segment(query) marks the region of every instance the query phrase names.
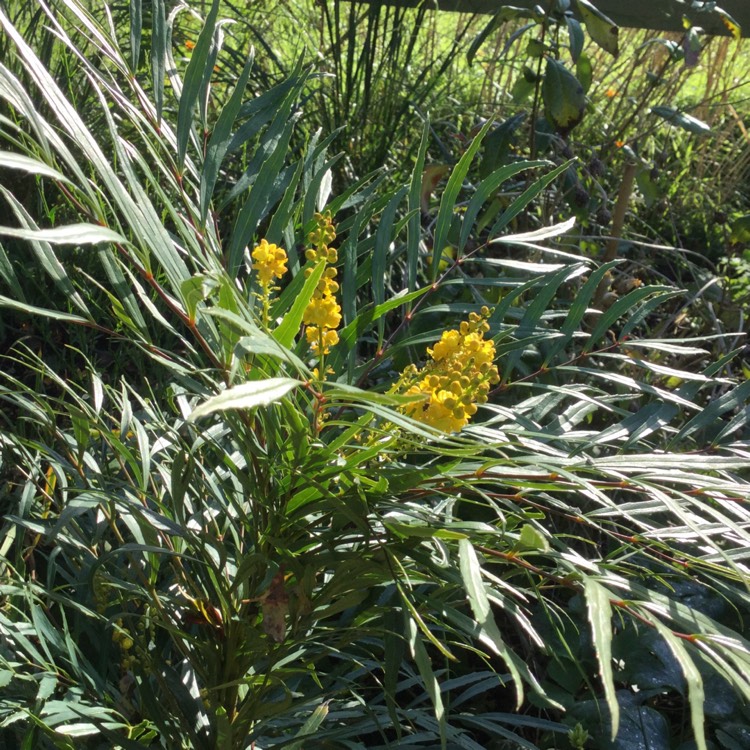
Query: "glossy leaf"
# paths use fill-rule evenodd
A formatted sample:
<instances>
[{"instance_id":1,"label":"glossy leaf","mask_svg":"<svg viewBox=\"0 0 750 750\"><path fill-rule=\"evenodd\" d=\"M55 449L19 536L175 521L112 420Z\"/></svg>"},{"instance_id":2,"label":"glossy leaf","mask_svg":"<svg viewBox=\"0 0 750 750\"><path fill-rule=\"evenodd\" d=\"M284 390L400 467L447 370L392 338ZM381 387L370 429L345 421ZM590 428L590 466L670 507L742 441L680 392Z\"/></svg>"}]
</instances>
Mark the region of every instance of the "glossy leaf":
<instances>
[{"instance_id":1,"label":"glossy leaf","mask_svg":"<svg viewBox=\"0 0 750 750\"><path fill-rule=\"evenodd\" d=\"M704 122L688 114L667 106L654 106L650 111L654 114L670 123L672 125L697 135L707 135L712 132L710 126Z\"/></svg>"},{"instance_id":2,"label":"glossy leaf","mask_svg":"<svg viewBox=\"0 0 750 750\"><path fill-rule=\"evenodd\" d=\"M587 605L588 617L592 633L592 638L607 703L610 713L612 731L611 736L613 741L618 732L620 711L615 689L612 662L612 615L609 592L595 579L587 577L584 582L584 589Z\"/></svg>"},{"instance_id":3,"label":"glossy leaf","mask_svg":"<svg viewBox=\"0 0 750 750\"><path fill-rule=\"evenodd\" d=\"M193 409L188 418L192 422L213 413L239 409L250 409L268 405L280 400L290 392L302 384L299 380L288 378L280 377L264 380L252 381L228 388L221 393L205 401Z\"/></svg>"}]
</instances>

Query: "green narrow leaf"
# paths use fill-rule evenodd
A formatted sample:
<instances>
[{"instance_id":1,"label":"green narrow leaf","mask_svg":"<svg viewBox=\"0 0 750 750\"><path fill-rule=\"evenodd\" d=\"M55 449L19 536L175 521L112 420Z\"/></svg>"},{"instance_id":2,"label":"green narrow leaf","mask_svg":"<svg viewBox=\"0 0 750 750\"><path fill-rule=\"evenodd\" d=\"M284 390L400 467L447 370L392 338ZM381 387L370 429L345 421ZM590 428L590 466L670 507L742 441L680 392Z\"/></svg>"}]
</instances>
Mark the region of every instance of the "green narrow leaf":
<instances>
[{"instance_id":1,"label":"green narrow leaf","mask_svg":"<svg viewBox=\"0 0 750 750\"><path fill-rule=\"evenodd\" d=\"M549 184L557 178L560 174L564 173L573 162L573 159L560 165L536 181L531 185L519 196L512 202L495 223L489 233L489 237L495 237L530 203L542 192L546 189Z\"/></svg>"},{"instance_id":2,"label":"green narrow leaf","mask_svg":"<svg viewBox=\"0 0 750 750\"><path fill-rule=\"evenodd\" d=\"M142 32L142 0L129 0L130 28L130 39L131 65L133 72L137 71L140 53L140 48Z\"/></svg>"},{"instance_id":3,"label":"green narrow leaf","mask_svg":"<svg viewBox=\"0 0 750 750\"><path fill-rule=\"evenodd\" d=\"M410 292L416 290L419 256L419 247L422 234L421 225L421 186L427 148L429 141L430 129L429 120L425 120L424 126L415 164L413 169L409 193L408 209L412 214L407 225L407 287Z\"/></svg>"},{"instance_id":4,"label":"green narrow leaf","mask_svg":"<svg viewBox=\"0 0 750 750\"><path fill-rule=\"evenodd\" d=\"M294 115L287 122L282 133L276 142L271 153L260 167L255 181L235 222L229 243L227 267L231 278L237 275L242 262L245 246L251 242L256 231L258 222L264 211L275 181L281 170L286 159L289 142L298 117Z\"/></svg>"},{"instance_id":5,"label":"green narrow leaf","mask_svg":"<svg viewBox=\"0 0 750 750\"><path fill-rule=\"evenodd\" d=\"M572 229L576 221L576 217L572 217L562 222L530 231L503 236L490 241L490 244L514 244L525 245L531 247L537 247L533 244L542 240L547 240L564 234ZM568 254L564 255L568 257L572 257Z\"/></svg>"},{"instance_id":6,"label":"green narrow leaf","mask_svg":"<svg viewBox=\"0 0 750 750\"><path fill-rule=\"evenodd\" d=\"M289 349L283 346L272 337L257 329L252 333L239 339L234 350L239 355L263 355L287 362L293 366L302 377L310 377L310 371L303 361ZM264 363L264 372L266 367Z\"/></svg>"},{"instance_id":7,"label":"green narrow leaf","mask_svg":"<svg viewBox=\"0 0 750 750\"><path fill-rule=\"evenodd\" d=\"M121 269L117 257L110 246L100 245L98 249L99 260L112 288L113 304L121 305L125 314L129 317L131 323L146 340L150 340L149 330L141 311L141 305Z\"/></svg>"},{"instance_id":8,"label":"green narrow leaf","mask_svg":"<svg viewBox=\"0 0 750 750\"><path fill-rule=\"evenodd\" d=\"M346 154L340 153L321 163L306 188L306 194L303 211L303 223L307 224L313 218L315 211L322 211L325 207L325 203L320 204L324 196L326 201L330 191L332 176L332 169Z\"/></svg>"},{"instance_id":9,"label":"green narrow leaf","mask_svg":"<svg viewBox=\"0 0 750 750\"><path fill-rule=\"evenodd\" d=\"M549 543L546 537L531 523L525 523L521 529L519 537L519 545L522 550L536 551L545 553L549 551L550 547Z\"/></svg>"},{"instance_id":10,"label":"green narrow leaf","mask_svg":"<svg viewBox=\"0 0 750 750\"><path fill-rule=\"evenodd\" d=\"M265 233L265 239L272 244L279 244L283 242L284 231L289 227L295 208L295 198L302 174L304 164L302 159L300 159L279 204L274 211L268 227ZM290 268L294 274L299 266L298 259L295 265L290 259Z\"/></svg>"},{"instance_id":11,"label":"green narrow leaf","mask_svg":"<svg viewBox=\"0 0 750 750\"><path fill-rule=\"evenodd\" d=\"M56 169L36 159L24 155L11 152L0 151L0 166L50 178L68 184L73 184L63 174Z\"/></svg>"},{"instance_id":12,"label":"green narrow leaf","mask_svg":"<svg viewBox=\"0 0 750 750\"><path fill-rule=\"evenodd\" d=\"M607 704L610 710L612 730L612 741L616 737L619 727L619 708L614 681L612 662L612 638L610 594L606 589L593 578L586 577L584 583L584 592L587 604L588 617L592 630L592 639L599 666Z\"/></svg>"},{"instance_id":13,"label":"green narrow leaf","mask_svg":"<svg viewBox=\"0 0 750 750\"><path fill-rule=\"evenodd\" d=\"M620 298L598 318L597 323L584 347L584 351L588 352L596 345L616 321L632 309L640 302L651 296L662 294L669 296L683 294L669 287L653 286L635 288L624 297Z\"/></svg>"},{"instance_id":14,"label":"green narrow leaf","mask_svg":"<svg viewBox=\"0 0 750 750\"><path fill-rule=\"evenodd\" d=\"M299 333L302 323L304 312L325 270L325 262L320 262L305 281L300 293L296 296L292 305L282 321L272 332L273 338L285 347L289 348L293 345L295 336Z\"/></svg>"},{"instance_id":15,"label":"green narrow leaf","mask_svg":"<svg viewBox=\"0 0 750 750\"><path fill-rule=\"evenodd\" d=\"M431 276L432 281L436 280L439 269L439 264L442 253L454 215L456 201L475 155L479 149L484 138L493 125L493 120L489 118L454 168L442 195L436 221L433 249Z\"/></svg>"},{"instance_id":16,"label":"green narrow leaf","mask_svg":"<svg viewBox=\"0 0 750 750\"><path fill-rule=\"evenodd\" d=\"M222 109L207 145L200 186L200 205L201 225L205 226L210 201L213 194L220 167L228 150L232 135L232 128L238 116L251 70L254 62L254 52L252 49L228 102Z\"/></svg>"},{"instance_id":17,"label":"green narrow leaf","mask_svg":"<svg viewBox=\"0 0 750 750\"><path fill-rule=\"evenodd\" d=\"M383 684L388 711L393 726L397 732L397 738L401 736L401 723L398 718L398 701L396 696L398 687L401 665L405 655L405 641L401 634L397 632L397 623L400 619L401 612L389 611L384 615L385 631L383 639L385 656L383 664L384 677Z\"/></svg>"},{"instance_id":18,"label":"green narrow leaf","mask_svg":"<svg viewBox=\"0 0 750 750\"><path fill-rule=\"evenodd\" d=\"M0 235L9 236L27 240L54 244L73 245L93 245L104 243L129 244L123 236L104 226L86 223L80 223L47 229L30 229L7 227L0 226Z\"/></svg>"},{"instance_id":19,"label":"green narrow leaf","mask_svg":"<svg viewBox=\"0 0 750 750\"><path fill-rule=\"evenodd\" d=\"M512 177L521 172L545 166L550 166L550 162L542 161L527 161L503 166L493 172L478 186L467 207L462 219L462 226L457 250L462 253L480 210L491 195L496 191L499 186Z\"/></svg>"},{"instance_id":20,"label":"green narrow leaf","mask_svg":"<svg viewBox=\"0 0 750 750\"><path fill-rule=\"evenodd\" d=\"M713 400L699 413L686 423L672 440L670 445L677 444L686 437L703 428L716 426L720 417L727 412L736 409L746 407L750 392L750 380L746 380L730 391Z\"/></svg>"},{"instance_id":21,"label":"green narrow leaf","mask_svg":"<svg viewBox=\"0 0 750 750\"><path fill-rule=\"evenodd\" d=\"M317 731L324 721L328 714L328 703L326 702L317 706L299 730L295 735L296 740L286 746L288 750L303 750L306 739L310 739Z\"/></svg>"},{"instance_id":22,"label":"green narrow leaf","mask_svg":"<svg viewBox=\"0 0 750 750\"><path fill-rule=\"evenodd\" d=\"M479 174L482 179L486 179L497 169L513 161L510 157L512 147L516 139L516 133L527 117L526 113L522 112L506 119L491 131L484 141L484 152L479 167Z\"/></svg>"},{"instance_id":23,"label":"green narrow leaf","mask_svg":"<svg viewBox=\"0 0 750 750\"><path fill-rule=\"evenodd\" d=\"M430 658L419 634L416 623L410 617L407 621L407 635L412 654L424 686L431 699L439 729L442 750L446 749L447 745L446 724L445 710L438 680L433 670Z\"/></svg>"},{"instance_id":24,"label":"green narrow leaf","mask_svg":"<svg viewBox=\"0 0 750 750\"><path fill-rule=\"evenodd\" d=\"M300 78L301 64L301 59L288 78L244 104L239 113L239 120L246 120L236 131L230 143L229 152L235 152L256 135L265 124L275 118L280 109L284 108L291 94L292 100L296 99L299 86L304 77Z\"/></svg>"},{"instance_id":25,"label":"green narrow leaf","mask_svg":"<svg viewBox=\"0 0 750 750\"><path fill-rule=\"evenodd\" d=\"M238 409L249 409L268 405L281 399L292 390L302 385L301 381L289 378L280 377L248 382L229 388L204 402L193 410L187 420L195 423L197 419L215 412Z\"/></svg>"},{"instance_id":26,"label":"green narrow leaf","mask_svg":"<svg viewBox=\"0 0 750 750\"><path fill-rule=\"evenodd\" d=\"M604 264L592 272L587 280L577 292L568 312L565 320L559 330L561 337L551 342L545 357L544 366L549 364L558 353L562 351L579 329L591 301L605 275L620 262L616 260Z\"/></svg>"},{"instance_id":27,"label":"green narrow leaf","mask_svg":"<svg viewBox=\"0 0 750 750\"><path fill-rule=\"evenodd\" d=\"M467 62L471 65L480 47L492 32L501 24L507 21L515 21L525 18L535 18L535 12L530 9L508 6L502 6L494 15L486 25L472 41L467 52ZM532 28L537 24L529 24L524 29Z\"/></svg>"},{"instance_id":28,"label":"green narrow leaf","mask_svg":"<svg viewBox=\"0 0 750 750\"><path fill-rule=\"evenodd\" d=\"M210 60L215 28L221 0L212 0L212 4L201 31L185 73L182 91L180 96L177 121L177 166L181 173L184 167L188 144L193 125L193 116L196 104L204 92L204 83L208 65L212 70L213 64Z\"/></svg>"},{"instance_id":29,"label":"green narrow leaf","mask_svg":"<svg viewBox=\"0 0 750 750\"><path fill-rule=\"evenodd\" d=\"M572 264L546 276L543 287L538 292L524 314L515 333L515 337L522 337L533 334L542 316L547 309L558 290L559 286L575 275L579 275L586 267L582 264Z\"/></svg>"},{"instance_id":30,"label":"green narrow leaf","mask_svg":"<svg viewBox=\"0 0 750 750\"><path fill-rule=\"evenodd\" d=\"M166 69L168 34L165 5L165 0L152 0L152 26L150 55L154 90L154 99L157 119L157 123L161 124L164 102L164 93ZM141 0L137 0L140 4Z\"/></svg>"},{"instance_id":31,"label":"green narrow leaf","mask_svg":"<svg viewBox=\"0 0 750 750\"><path fill-rule=\"evenodd\" d=\"M750 422L750 405L747 405L740 409L740 410L712 440L712 445L717 446L721 446L724 441L738 430Z\"/></svg>"},{"instance_id":32,"label":"green narrow leaf","mask_svg":"<svg viewBox=\"0 0 750 750\"><path fill-rule=\"evenodd\" d=\"M653 106L650 111L668 122L672 125L680 128L697 135L707 135L711 133L711 127L701 120L671 107L665 106Z\"/></svg>"},{"instance_id":33,"label":"green narrow leaf","mask_svg":"<svg viewBox=\"0 0 750 750\"><path fill-rule=\"evenodd\" d=\"M590 57L585 53L581 53L576 62L576 77L579 81L583 89L584 93L588 93L593 82L593 66Z\"/></svg>"},{"instance_id":34,"label":"green narrow leaf","mask_svg":"<svg viewBox=\"0 0 750 750\"><path fill-rule=\"evenodd\" d=\"M489 600L485 591L481 568L473 546L468 539L459 539L460 570L467 598L478 626L486 637L482 641L492 645L493 649L505 662L512 677L516 690L516 705L519 709L524 700L524 690L521 675L517 665L517 659L507 646L497 625L491 611Z\"/></svg>"},{"instance_id":35,"label":"green narrow leaf","mask_svg":"<svg viewBox=\"0 0 750 750\"><path fill-rule=\"evenodd\" d=\"M406 305L430 291L432 286L427 286L406 294L395 295L385 302L377 306L366 308L349 324L340 332L341 341L349 347L353 347L358 339L367 331L374 322L391 310L402 305Z\"/></svg>"},{"instance_id":36,"label":"green narrow leaf","mask_svg":"<svg viewBox=\"0 0 750 750\"><path fill-rule=\"evenodd\" d=\"M78 309L88 317L93 318L85 302L73 285L63 265L58 259L49 243L31 240L30 244L43 269L55 284ZM21 204L4 188L0 185L0 190L5 196L15 214L26 230L38 231L38 228Z\"/></svg>"},{"instance_id":37,"label":"green narrow leaf","mask_svg":"<svg viewBox=\"0 0 750 750\"><path fill-rule=\"evenodd\" d=\"M572 61L577 64L577 63L582 52L585 39L580 23L576 19L566 15L566 23L568 27L569 41L569 45Z\"/></svg>"},{"instance_id":38,"label":"green narrow leaf","mask_svg":"<svg viewBox=\"0 0 750 750\"><path fill-rule=\"evenodd\" d=\"M388 257L394 237L394 221L398 206L408 192L408 187L403 187L392 196L380 218L375 240L375 248L372 256L371 267L371 273L373 297L376 306L385 302L385 290L387 273ZM379 323L379 345L382 341L384 329L382 319Z\"/></svg>"},{"instance_id":39,"label":"green narrow leaf","mask_svg":"<svg viewBox=\"0 0 750 750\"><path fill-rule=\"evenodd\" d=\"M683 642L666 626L656 618L650 617L649 620L664 639L681 668L687 685L693 735L698 750L708 750L705 733L705 719L704 710L705 694L702 677L698 668L688 652Z\"/></svg>"},{"instance_id":40,"label":"green narrow leaf","mask_svg":"<svg viewBox=\"0 0 750 750\"><path fill-rule=\"evenodd\" d=\"M25 297L20 283L16 275L12 265L1 243L0 246L0 276L15 294L19 297L21 302L25 302Z\"/></svg>"},{"instance_id":41,"label":"green narrow leaf","mask_svg":"<svg viewBox=\"0 0 750 750\"><path fill-rule=\"evenodd\" d=\"M664 305L667 300L684 295L683 291L679 289L675 289L670 292L664 292L642 302L632 311L627 321L625 321L620 332L619 337L621 341L630 336L630 333L650 317L651 313L657 308Z\"/></svg>"},{"instance_id":42,"label":"green narrow leaf","mask_svg":"<svg viewBox=\"0 0 750 750\"><path fill-rule=\"evenodd\" d=\"M340 248L340 252L343 262L343 275L341 287L343 320L345 325L349 325L357 315L357 286L356 281L358 266L358 260L357 247L360 233L370 214L375 197L370 196L360 211L355 212L354 222L349 231L346 239Z\"/></svg>"},{"instance_id":43,"label":"green narrow leaf","mask_svg":"<svg viewBox=\"0 0 750 750\"><path fill-rule=\"evenodd\" d=\"M218 205L221 210L257 181L259 169L274 151L293 113L293 109L306 79L306 75L301 75L301 68L298 64L289 80L289 86L281 84L253 100L240 111L239 118L250 117L247 121L238 128L229 145L229 153L235 152L259 133L269 120L271 121L262 136L244 173ZM303 160L305 167L309 166L307 162L310 157L309 153ZM264 100L256 107L249 106Z\"/></svg>"}]
</instances>

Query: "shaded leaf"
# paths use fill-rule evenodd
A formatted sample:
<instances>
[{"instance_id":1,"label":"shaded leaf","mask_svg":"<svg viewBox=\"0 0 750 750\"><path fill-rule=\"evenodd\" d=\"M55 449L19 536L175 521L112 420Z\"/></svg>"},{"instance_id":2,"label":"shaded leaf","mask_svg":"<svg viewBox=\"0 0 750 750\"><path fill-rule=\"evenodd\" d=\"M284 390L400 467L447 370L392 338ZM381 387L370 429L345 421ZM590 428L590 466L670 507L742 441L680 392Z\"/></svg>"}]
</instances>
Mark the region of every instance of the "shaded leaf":
<instances>
[{"instance_id":1,"label":"shaded leaf","mask_svg":"<svg viewBox=\"0 0 750 750\"><path fill-rule=\"evenodd\" d=\"M548 56L542 88L542 97L544 104L545 115L549 122L564 134L568 133L574 127L583 119L586 103L586 99L583 87L576 77L560 62Z\"/></svg>"}]
</instances>

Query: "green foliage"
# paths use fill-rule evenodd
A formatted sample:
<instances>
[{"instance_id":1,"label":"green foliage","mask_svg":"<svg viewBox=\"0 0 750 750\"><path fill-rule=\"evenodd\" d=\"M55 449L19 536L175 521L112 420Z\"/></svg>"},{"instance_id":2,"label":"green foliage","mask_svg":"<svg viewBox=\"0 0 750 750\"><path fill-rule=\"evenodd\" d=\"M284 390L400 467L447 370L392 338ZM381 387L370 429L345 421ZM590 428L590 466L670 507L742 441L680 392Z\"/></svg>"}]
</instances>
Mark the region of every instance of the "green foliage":
<instances>
[{"instance_id":1,"label":"green foliage","mask_svg":"<svg viewBox=\"0 0 750 750\"><path fill-rule=\"evenodd\" d=\"M218 1L210 6L189 62L171 56L177 15L152 5L151 82L138 71L141 7L133 4L130 55L121 51L118 26L101 23L75 0L65 0L46 10L45 24L76 67L63 87L19 25L2 14L8 65L0 70L2 167L24 175L34 199L8 188L0 272L7 347L0 384L0 496L3 530L0 545L0 739L9 746L73 748L425 747L582 747L590 736L602 747L636 747L637 727L648 726L652 742L732 745L750 692L750 645L746 636L747 479L748 382L727 376L735 351L714 362L703 338L671 340L660 333L656 311L680 294L669 284L636 285L605 305L599 292L619 263L600 264L547 243L571 235L573 221L517 227L546 189L561 182L572 165L533 161L478 169L493 123L481 128L449 175L431 234L419 224L427 129L413 171L394 187L368 176L335 190L328 138L295 139L311 78L302 64L256 97L246 92L256 61L243 57L236 83L212 86L225 60ZM502 379L469 428L447 436L403 414L406 398L391 389L403 367L420 361L445 328L486 305ZM326 269L299 252L326 207L336 225L344 327L329 357L313 357L299 327ZM249 248L264 237L288 248L290 275L264 317ZM89 92L91 109L78 107L70 91ZM463 213L457 207L467 183L475 187Z\"/></svg>"}]
</instances>

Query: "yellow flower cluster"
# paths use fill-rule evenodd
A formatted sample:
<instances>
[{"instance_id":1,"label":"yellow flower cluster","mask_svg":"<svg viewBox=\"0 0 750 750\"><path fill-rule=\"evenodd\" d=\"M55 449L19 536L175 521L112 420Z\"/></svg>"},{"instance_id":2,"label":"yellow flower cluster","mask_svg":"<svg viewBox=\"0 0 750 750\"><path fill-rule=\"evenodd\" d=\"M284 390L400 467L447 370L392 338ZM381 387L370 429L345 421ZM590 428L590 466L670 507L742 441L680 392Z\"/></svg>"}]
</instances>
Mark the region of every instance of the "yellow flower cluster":
<instances>
[{"instance_id":1,"label":"yellow flower cluster","mask_svg":"<svg viewBox=\"0 0 750 750\"><path fill-rule=\"evenodd\" d=\"M258 282L264 292L270 291L274 279L280 279L287 271L287 255L285 250L274 244L270 244L263 238L258 245L252 250L253 267L257 273L258 277Z\"/></svg>"},{"instance_id":2,"label":"yellow flower cluster","mask_svg":"<svg viewBox=\"0 0 750 750\"><path fill-rule=\"evenodd\" d=\"M476 412L478 403L485 403L491 386L500 382L499 373L494 361L496 355L494 343L483 338L489 330L487 319L491 311L484 306L479 314L471 313L468 321L461 322L458 330L445 331L440 340L433 348L427 350L431 360L420 370L413 364L407 367L394 387L394 392L409 395L422 395L422 399L406 405L403 410L408 416L445 432L457 432L465 426Z\"/></svg>"},{"instance_id":3,"label":"yellow flower cluster","mask_svg":"<svg viewBox=\"0 0 750 750\"><path fill-rule=\"evenodd\" d=\"M287 271L287 255L284 249L274 244L268 243L266 239L262 239L252 252L253 267L257 274L258 281L261 291L258 296L262 305L262 313L263 325L267 327L269 323L270 311L270 299L272 291L278 289L274 285L274 281L281 278Z\"/></svg>"},{"instance_id":4,"label":"yellow flower cluster","mask_svg":"<svg viewBox=\"0 0 750 750\"><path fill-rule=\"evenodd\" d=\"M328 354L331 348L337 344L339 340L337 329L341 321L341 309L334 294L340 289L336 279L337 273L335 265L338 259L337 250L328 246L335 240L336 234L329 211L324 214L315 213L316 226L309 234L308 239L311 247L306 250L305 258L315 264L322 260L326 265L323 275L303 315L303 322L306 327L306 337L313 353L318 356ZM312 268L307 268L306 275L312 274Z\"/></svg>"}]
</instances>

